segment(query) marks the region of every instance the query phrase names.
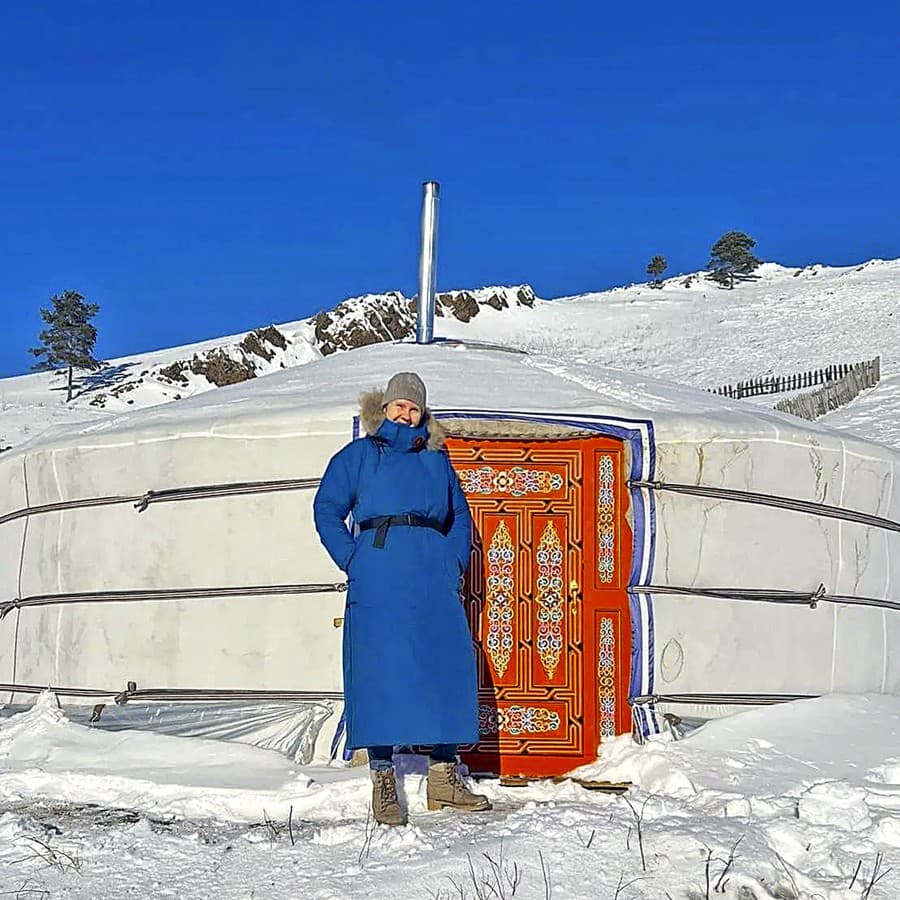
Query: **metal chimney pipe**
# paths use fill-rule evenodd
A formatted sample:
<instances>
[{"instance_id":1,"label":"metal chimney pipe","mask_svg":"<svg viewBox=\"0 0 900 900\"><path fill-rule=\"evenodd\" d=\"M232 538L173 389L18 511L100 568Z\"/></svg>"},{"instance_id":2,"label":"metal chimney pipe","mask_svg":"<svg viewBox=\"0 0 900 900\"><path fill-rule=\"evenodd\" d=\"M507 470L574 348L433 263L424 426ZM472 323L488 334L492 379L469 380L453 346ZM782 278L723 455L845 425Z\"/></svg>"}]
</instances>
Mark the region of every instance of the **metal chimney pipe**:
<instances>
[{"instance_id":1,"label":"metal chimney pipe","mask_svg":"<svg viewBox=\"0 0 900 900\"><path fill-rule=\"evenodd\" d=\"M437 224L440 184L429 180L423 184L423 196L421 218L421 240L416 332L416 343L429 343L433 341L435 305Z\"/></svg>"}]
</instances>

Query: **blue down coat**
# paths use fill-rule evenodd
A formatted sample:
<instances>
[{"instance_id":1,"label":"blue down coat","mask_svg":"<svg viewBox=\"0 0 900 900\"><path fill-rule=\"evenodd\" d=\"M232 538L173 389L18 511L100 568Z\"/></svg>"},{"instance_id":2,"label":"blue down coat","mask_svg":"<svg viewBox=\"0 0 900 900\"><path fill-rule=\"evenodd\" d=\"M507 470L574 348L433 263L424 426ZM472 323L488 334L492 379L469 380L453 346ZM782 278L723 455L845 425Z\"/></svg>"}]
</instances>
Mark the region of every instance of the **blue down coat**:
<instances>
[{"instance_id":1,"label":"blue down coat","mask_svg":"<svg viewBox=\"0 0 900 900\"><path fill-rule=\"evenodd\" d=\"M353 749L369 746L476 742L478 735L477 697L474 650L459 591L460 578L468 563L471 540L471 516L457 476L443 447L443 429L428 415L419 427L410 427L384 419L380 392L362 397L363 425L369 436L346 445L329 462L314 502L315 524L321 540L334 562L347 573L349 585L344 622L343 659L347 747ZM444 523L443 533L421 526L391 525L382 550L374 547L375 529L352 534L344 522L351 511L355 523L382 516L412 513Z\"/></svg>"}]
</instances>

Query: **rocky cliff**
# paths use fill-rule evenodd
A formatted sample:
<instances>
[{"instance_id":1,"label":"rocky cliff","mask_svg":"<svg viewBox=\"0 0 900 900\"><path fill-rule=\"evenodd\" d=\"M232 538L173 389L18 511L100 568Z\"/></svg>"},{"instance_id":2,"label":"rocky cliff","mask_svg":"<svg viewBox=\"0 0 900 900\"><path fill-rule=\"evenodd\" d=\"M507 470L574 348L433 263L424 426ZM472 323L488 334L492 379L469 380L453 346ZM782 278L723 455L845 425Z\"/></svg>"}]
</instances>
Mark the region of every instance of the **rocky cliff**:
<instances>
[{"instance_id":1,"label":"rocky cliff","mask_svg":"<svg viewBox=\"0 0 900 900\"><path fill-rule=\"evenodd\" d=\"M342 350L348 350L375 343L406 338L415 331L417 297L406 297L397 291L385 294L369 295L344 301L329 311L320 313L312 319L316 347L323 356ZM499 311L515 306L533 307L536 298L533 290L528 284L512 287L488 287L473 291L462 290L436 294L436 317L451 316L462 322L470 322L485 305Z\"/></svg>"}]
</instances>

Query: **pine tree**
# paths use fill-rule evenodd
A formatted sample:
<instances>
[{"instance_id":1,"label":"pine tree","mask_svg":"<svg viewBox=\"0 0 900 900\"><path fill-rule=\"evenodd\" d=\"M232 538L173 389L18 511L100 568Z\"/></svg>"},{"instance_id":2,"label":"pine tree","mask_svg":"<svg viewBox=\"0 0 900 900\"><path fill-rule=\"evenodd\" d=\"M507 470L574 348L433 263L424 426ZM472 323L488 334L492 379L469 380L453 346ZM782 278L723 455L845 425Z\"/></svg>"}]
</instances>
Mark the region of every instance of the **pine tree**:
<instances>
[{"instance_id":1,"label":"pine tree","mask_svg":"<svg viewBox=\"0 0 900 900\"><path fill-rule=\"evenodd\" d=\"M31 368L39 371L56 370L67 367L67 403L72 399L73 371L76 368L94 371L102 367L102 363L93 356L97 332L90 320L99 310L99 305L85 302L84 296L74 291L67 291L51 297L51 309L41 308L40 313L42 319L48 327L40 332L39 337L42 346L29 349L29 353L41 360Z\"/></svg>"},{"instance_id":2,"label":"pine tree","mask_svg":"<svg viewBox=\"0 0 900 900\"><path fill-rule=\"evenodd\" d=\"M733 289L735 274L750 274L762 262L751 253L757 242L745 233L737 231L729 231L720 237L711 249L711 258L705 267L712 270L710 277L718 283Z\"/></svg>"},{"instance_id":3,"label":"pine tree","mask_svg":"<svg viewBox=\"0 0 900 900\"><path fill-rule=\"evenodd\" d=\"M660 277L667 267L667 262L664 256L658 254L653 256L648 264L646 271L648 275L654 276L653 287L662 289L662 282Z\"/></svg>"}]
</instances>

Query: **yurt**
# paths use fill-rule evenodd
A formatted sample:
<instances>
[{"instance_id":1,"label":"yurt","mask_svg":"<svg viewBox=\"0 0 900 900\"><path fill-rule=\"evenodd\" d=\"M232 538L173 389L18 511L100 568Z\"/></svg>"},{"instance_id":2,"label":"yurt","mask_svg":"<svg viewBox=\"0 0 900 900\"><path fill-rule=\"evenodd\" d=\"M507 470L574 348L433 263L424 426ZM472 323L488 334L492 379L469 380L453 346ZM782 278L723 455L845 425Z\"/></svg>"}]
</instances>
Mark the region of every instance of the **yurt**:
<instances>
[{"instance_id":1,"label":"yurt","mask_svg":"<svg viewBox=\"0 0 900 900\"><path fill-rule=\"evenodd\" d=\"M468 613L479 676L480 741L465 754L472 770L529 775L563 773L595 758L600 741L630 731L641 737L666 728L667 718L720 716L744 705L837 691L896 692L900 684L900 490L895 485L900 456L891 449L782 414L644 377L481 345L441 342L374 345L182 401L55 433L0 456L0 686L8 704L24 704L46 687L102 727L151 727L222 736L288 749L304 762L342 754L341 647L346 585L318 540L312 521L313 494L330 456L359 435L358 397L398 371L417 371L428 384L431 410L449 432L448 449L475 518L472 553L461 599Z\"/></svg>"}]
</instances>

